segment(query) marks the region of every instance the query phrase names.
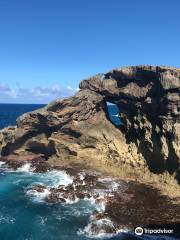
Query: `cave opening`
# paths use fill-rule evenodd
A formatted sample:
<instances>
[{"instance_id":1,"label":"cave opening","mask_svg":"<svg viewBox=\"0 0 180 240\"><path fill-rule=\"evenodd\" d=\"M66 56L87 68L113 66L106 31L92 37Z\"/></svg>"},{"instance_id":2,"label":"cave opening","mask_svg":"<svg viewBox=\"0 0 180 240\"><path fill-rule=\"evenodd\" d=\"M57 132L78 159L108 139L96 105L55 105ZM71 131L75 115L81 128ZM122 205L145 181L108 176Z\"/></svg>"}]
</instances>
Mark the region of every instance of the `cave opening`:
<instances>
[{"instance_id":1,"label":"cave opening","mask_svg":"<svg viewBox=\"0 0 180 240\"><path fill-rule=\"evenodd\" d=\"M122 122L119 115L120 113L119 109L117 105L117 104L110 102L106 101L108 116L110 120L115 126L119 127L124 124Z\"/></svg>"}]
</instances>

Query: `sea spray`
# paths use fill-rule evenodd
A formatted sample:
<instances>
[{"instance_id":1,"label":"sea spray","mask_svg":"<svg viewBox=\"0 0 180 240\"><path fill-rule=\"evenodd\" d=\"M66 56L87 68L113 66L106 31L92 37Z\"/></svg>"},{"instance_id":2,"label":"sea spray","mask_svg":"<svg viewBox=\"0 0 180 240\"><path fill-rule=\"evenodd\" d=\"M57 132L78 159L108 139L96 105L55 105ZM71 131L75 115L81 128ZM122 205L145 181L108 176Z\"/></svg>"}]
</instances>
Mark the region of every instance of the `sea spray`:
<instances>
[{"instance_id":1,"label":"sea spray","mask_svg":"<svg viewBox=\"0 0 180 240\"><path fill-rule=\"evenodd\" d=\"M17 171L18 172L27 172L25 173L29 172L32 172L33 170L31 167L31 163L25 163L25 164L18 168Z\"/></svg>"},{"instance_id":2,"label":"sea spray","mask_svg":"<svg viewBox=\"0 0 180 240\"><path fill-rule=\"evenodd\" d=\"M0 169L4 164L5 166L5 162L0 161Z\"/></svg>"},{"instance_id":3,"label":"sea spray","mask_svg":"<svg viewBox=\"0 0 180 240\"><path fill-rule=\"evenodd\" d=\"M45 189L41 192L31 189L29 190L25 193L28 193L26 194L33 198L34 201L41 202L45 200L43 199L46 199L50 193L51 192L47 189Z\"/></svg>"},{"instance_id":4,"label":"sea spray","mask_svg":"<svg viewBox=\"0 0 180 240\"><path fill-rule=\"evenodd\" d=\"M73 178L64 171L58 170L53 170L45 173L37 173L40 185L42 183L43 183L47 186L56 188L62 185L66 186L73 183Z\"/></svg>"}]
</instances>

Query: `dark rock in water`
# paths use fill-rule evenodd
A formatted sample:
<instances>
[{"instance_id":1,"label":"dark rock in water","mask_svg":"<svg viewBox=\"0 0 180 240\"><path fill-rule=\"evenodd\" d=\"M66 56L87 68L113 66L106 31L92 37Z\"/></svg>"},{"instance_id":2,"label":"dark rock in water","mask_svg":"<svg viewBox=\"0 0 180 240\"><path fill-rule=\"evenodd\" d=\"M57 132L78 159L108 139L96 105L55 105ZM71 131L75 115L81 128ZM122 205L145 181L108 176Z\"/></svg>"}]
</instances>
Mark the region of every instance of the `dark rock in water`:
<instances>
[{"instance_id":1,"label":"dark rock in water","mask_svg":"<svg viewBox=\"0 0 180 240\"><path fill-rule=\"evenodd\" d=\"M140 181L147 181L144 176L152 176L151 172L159 175L159 186L163 185L171 179L173 181L180 179L179 161L180 155L180 70L176 68L153 66L135 66L115 69L103 75L97 75L88 79L84 80L80 83L80 91L72 97L56 101L39 110L25 114L17 119L17 126L0 130L0 143L1 155L8 157L14 155L20 157L22 153L42 154L51 167L68 166L76 166L96 169L107 172L112 171L116 175L122 175L124 178L129 177L138 179ZM107 101L116 104L119 109L121 120L123 124L120 126L115 126L110 120L107 109ZM164 183L162 184L162 177L158 174L164 174ZM166 184L169 189L173 187ZM174 190L171 192L176 192L174 183ZM47 168L44 166L42 172Z\"/></svg>"},{"instance_id":2,"label":"dark rock in water","mask_svg":"<svg viewBox=\"0 0 180 240\"><path fill-rule=\"evenodd\" d=\"M88 232L91 232L92 235L96 235L103 232L107 234L115 234L121 231L133 230L138 226L149 228L155 227L159 226L161 228L165 225L168 229L174 229L174 224L178 225L178 222L180 225L180 206L177 204L173 204L167 196L161 195L158 190L146 185L131 181L127 184L128 188L122 192L118 190L112 191L108 194L103 197L99 198L94 196L97 204L104 203L105 207L103 211L95 210L92 214L90 218L90 222L88 226ZM168 226L172 226L170 228L167 227Z\"/></svg>"},{"instance_id":3,"label":"dark rock in water","mask_svg":"<svg viewBox=\"0 0 180 240\"><path fill-rule=\"evenodd\" d=\"M98 176L94 175L90 175L86 174L84 178L84 182L87 184L89 185L87 186L91 186L91 187L96 185L97 184Z\"/></svg>"},{"instance_id":4,"label":"dark rock in water","mask_svg":"<svg viewBox=\"0 0 180 240\"><path fill-rule=\"evenodd\" d=\"M95 235L99 234L100 233L108 234L112 234L116 233L116 229L115 227L109 219L103 218L101 219L92 221L91 226L91 232Z\"/></svg>"},{"instance_id":5,"label":"dark rock in water","mask_svg":"<svg viewBox=\"0 0 180 240\"><path fill-rule=\"evenodd\" d=\"M81 180L80 177L81 174L73 172L74 173L73 178L73 183L68 185L69 186L58 186L58 188L51 188L49 189L50 193L47 199L49 203L50 202L56 203L61 202L73 202L77 200L86 199L90 199L93 195L91 191L96 186L96 182L97 176L93 175L85 174L84 179L85 180ZM92 181L93 179L93 183L92 185Z\"/></svg>"},{"instance_id":6,"label":"dark rock in water","mask_svg":"<svg viewBox=\"0 0 180 240\"><path fill-rule=\"evenodd\" d=\"M53 203L65 202L69 201L70 202L74 202L76 199L76 195L74 191L67 188L63 189L55 189L51 188L50 191L50 193L48 197L47 196L47 201Z\"/></svg>"},{"instance_id":7,"label":"dark rock in water","mask_svg":"<svg viewBox=\"0 0 180 240\"><path fill-rule=\"evenodd\" d=\"M51 192L47 199L48 202L53 203L65 203L66 201L65 197L60 197L59 194L52 192Z\"/></svg>"},{"instance_id":8,"label":"dark rock in water","mask_svg":"<svg viewBox=\"0 0 180 240\"><path fill-rule=\"evenodd\" d=\"M169 224L175 222L180 222L180 206L177 204L173 204L167 196L162 196L158 190L146 185L133 182L129 182L129 186L127 190L121 195L116 194L114 197L107 201L106 208L105 213L104 211L104 216L109 216L112 221L119 225L124 225L128 226L132 228L139 226L144 226L150 224Z\"/></svg>"},{"instance_id":9,"label":"dark rock in water","mask_svg":"<svg viewBox=\"0 0 180 240\"><path fill-rule=\"evenodd\" d=\"M49 188L50 193L47 197L47 201L52 203L73 202L77 200L80 200L93 198L96 204L100 206L103 205L104 207L94 211L91 216L92 231L96 231L95 228L101 226L103 230L106 224L107 226L106 232L108 233L115 232L123 226L129 229L139 226L145 226L155 224L170 224L180 222L180 207L177 203L172 203L171 199L164 195L163 195L156 189L151 186L132 181L126 183L126 188L124 188L124 181L117 181L109 178L106 182L106 186L99 188L97 183L101 181L103 182L103 179L97 178L93 185L82 183L76 180L77 175L75 174L73 183L66 186L60 186L57 188ZM39 185L33 187L32 189L42 193L46 188L45 186ZM116 189L112 188L112 181L115 181L119 185ZM95 177L87 174L88 180ZM84 174L84 178L86 178L86 174ZM99 226L96 226L97 222Z\"/></svg>"},{"instance_id":10,"label":"dark rock in water","mask_svg":"<svg viewBox=\"0 0 180 240\"><path fill-rule=\"evenodd\" d=\"M148 226L156 224L163 225L171 224L180 222L180 205L171 202L170 198L161 194L159 191L151 186L132 181L127 182L115 179L98 177L87 172L83 171L83 173L79 172L73 173L76 175L70 175L74 179L73 183L66 186L62 185L57 187L58 188L52 187L50 188L39 184L30 188L32 195L34 191L40 193L49 192L45 196L45 200L50 203L73 203L80 200L90 200L94 199L97 207L91 214L89 223L84 231L88 231L95 235L100 233L109 234L115 234L122 229L127 230L127 229L132 230L138 226ZM89 184L89 182L82 182L78 180L78 177L83 175L84 179L89 179L90 183L93 178L93 184ZM112 187L114 182L116 184L116 188ZM101 181L103 184L99 184Z\"/></svg>"},{"instance_id":11,"label":"dark rock in water","mask_svg":"<svg viewBox=\"0 0 180 240\"><path fill-rule=\"evenodd\" d=\"M33 186L32 190L34 190L38 192L45 192L43 191L47 188L43 185L39 185L41 184Z\"/></svg>"},{"instance_id":12,"label":"dark rock in water","mask_svg":"<svg viewBox=\"0 0 180 240\"><path fill-rule=\"evenodd\" d=\"M16 170L17 169L20 167L21 167L26 163L34 163L34 165L38 163L43 161L43 155L41 154L25 153L21 153L21 155L11 154L7 156L1 157L0 156L0 161L2 161L8 164L8 166Z\"/></svg>"},{"instance_id":13,"label":"dark rock in water","mask_svg":"<svg viewBox=\"0 0 180 240\"><path fill-rule=\"evenodd\" d=\"M42 158L40 161L33 161L31 166L34 168L34 172L37 172L42 173L46 172L50 170L52 170L52 168L48 162L43 160Z\"/></svg>"},{"instance_id":14,"label":"dark rock in water","mask_svg":"<svg viewBox=\"0 0 180 240\"><path fill-rule=\"evenodd\" d=\"M19 155L15 154L11 154L7 156L0 157L0 161L2 161L6 163L10 167L16 170L20 167L22 167L24 164L29 163L31 164L31 168L32 167L34 172L38 172L41 173L46 172L52 169L52 168L48 162L45 159L43 154L39 154L29 153L25 152L24 154L23 152Z\"/></svg>"}]
</instances>

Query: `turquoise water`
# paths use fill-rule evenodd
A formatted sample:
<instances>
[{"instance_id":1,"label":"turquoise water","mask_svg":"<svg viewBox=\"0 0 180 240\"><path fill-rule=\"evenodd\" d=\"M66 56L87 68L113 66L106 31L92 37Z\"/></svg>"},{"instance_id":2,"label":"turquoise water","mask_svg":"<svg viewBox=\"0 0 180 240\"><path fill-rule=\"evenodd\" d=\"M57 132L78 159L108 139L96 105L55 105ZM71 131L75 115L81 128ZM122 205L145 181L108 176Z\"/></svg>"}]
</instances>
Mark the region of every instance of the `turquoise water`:
<instances>
[{"instance_id":1,"label":"turquoise water","mask_svg":"<svg viewBox=\"0 0 180 240\"><path fill-rule=\"evenodd\" d=\"M60 184L67 184L71 182L71 177L64 172L60 171L54 171L47 173L32 173L28 168L20 169L17 171L11 171L6 168L4 164L0 168L0 239L4 240L75 240L101 239L98 234L97 236L90 233L92 232L84 231L89 222L89 218L93 210L96 209L96 205L92 202L83 200L75 203L55 204L51 204L45 201L45 195L41 194L31 194L30 187L37 184L43 184L50 187L57 186ZM139 239L164 239L169 240L174 238L164 237L151 237L149 236L137 237L131 234L120 234L112 237L104 235L103 239L112 239L115 240L120 239L124 240Z\"/></svg>"},{"instance_id":2,"label":"turquoise water","mask_svg":"<svg viewBox=\"0 0 180 240\"><path fill-rule=\"evenodd\" d=\"M89 225L89 218L92 212L96 207L94 203L89 201L81 201L70 204L51 204L46 202L43 194L32 194L29 190L30 187L37 184L43 184L50 187L57 186L61 184L68 184L72 179L65 173L61 171L53 171L44 174L32 173L28 166L25 167L16 171L11 171L6 168L7 167L0 162L0 240L78 240L99 239L99 237L84 231L85 227ZM4 127L10 124L15 124L15 118L25 112L33 110L42 106L43 105L8 105L0 104L0 126ZM109 239L114 240L120 239L124 240L139 239L164 239L169 240L173 238L159 236L159 237L146 236L140 237L128 234L118 234L120 235L110 237ZM117 109L112 113L116 114ZM103 239L108 239L106 235Z\"/></svg>"},{"instance_id":3,"label":"turquoise water","mask_svg":"<svg viewBox=\"0 0 180 240\"><path fill-rule=\"evenodd\" d=\"M45 174L34 174L27 172L6 172L1 169L0 178L0 239L16 239L20 240L31 239L35 240L38 239L56 240L85 239L84 236L79 236L78 231L87 225L89 216L94 206L88 202L79 201L78 203L72 204L47 204L40 196L36 197L28 195L28 188L34 184L39 182L50 185L60 179L57 174L45 177Z\"/></svg>"}]
</instances>

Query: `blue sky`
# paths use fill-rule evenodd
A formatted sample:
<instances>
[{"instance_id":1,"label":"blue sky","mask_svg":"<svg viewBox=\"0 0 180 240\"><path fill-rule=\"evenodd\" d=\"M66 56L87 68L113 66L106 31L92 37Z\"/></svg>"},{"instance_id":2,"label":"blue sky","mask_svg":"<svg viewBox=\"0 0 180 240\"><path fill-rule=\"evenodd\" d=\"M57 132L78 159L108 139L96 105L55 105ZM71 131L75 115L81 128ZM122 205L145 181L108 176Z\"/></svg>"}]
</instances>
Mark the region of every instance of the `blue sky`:
<instances>
[{"instance_id":1,"label":"blue sky","mask_svg":"<svg viewBox=\"0 0 180 240\"><path fill-rule=\"evenodd\" d=\"M105 72L113 68L121 66L143 64L166 65L180 67L180 0L62 0L0 0L0 102L21 103L45 103L57 98L72 95L77 88L80 80L97 73Z\"/></svg>"}]
</instances>

